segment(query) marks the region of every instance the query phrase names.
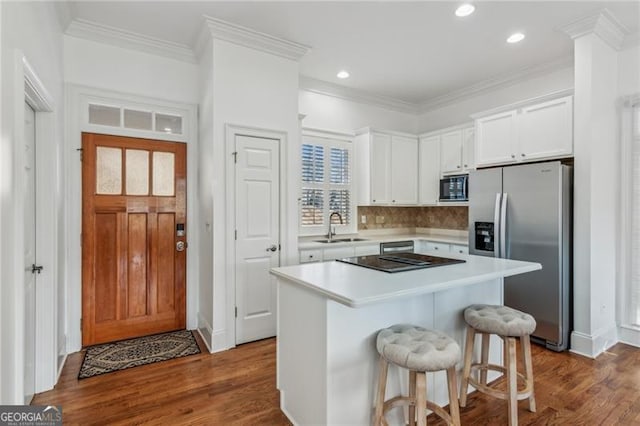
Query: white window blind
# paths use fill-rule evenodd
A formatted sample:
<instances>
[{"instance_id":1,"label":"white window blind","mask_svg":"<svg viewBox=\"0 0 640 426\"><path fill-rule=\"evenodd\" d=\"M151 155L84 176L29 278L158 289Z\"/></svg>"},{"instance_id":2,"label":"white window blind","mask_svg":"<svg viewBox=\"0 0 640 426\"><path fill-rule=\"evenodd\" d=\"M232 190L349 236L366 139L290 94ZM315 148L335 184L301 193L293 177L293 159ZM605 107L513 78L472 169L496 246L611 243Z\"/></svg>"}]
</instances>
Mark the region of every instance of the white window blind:
<instances>
[{"instance_id":1,"label":"white window blind","mask_svg":"<svg viewBox=\"0 0 640 426\"><path fill-rule=\"evenodd\" d=\"M301 150L301 190L300 227L301 234L316 235L328 232L330 214L337 211L342 218L342 225L337 215L333 215L331 223L344 232L355 232L355 224L353 218L354 204L352 174L352 145L349 141L307 135L303 135Z\"/></svg>"},{"instance_id":2,"label":"white window blind","mask_svg":"<svg viewBox=\"0 0 640 426\"><path fill-rule=\"evenodd\" d=\"M636 103L633 107L632 118L633 123L632 128L632 194L631 209L632 207L631 224L631 273L629 291L629 299L628 320L631 325L640 327L640 103Z\"/></svg>"}]
</instances>

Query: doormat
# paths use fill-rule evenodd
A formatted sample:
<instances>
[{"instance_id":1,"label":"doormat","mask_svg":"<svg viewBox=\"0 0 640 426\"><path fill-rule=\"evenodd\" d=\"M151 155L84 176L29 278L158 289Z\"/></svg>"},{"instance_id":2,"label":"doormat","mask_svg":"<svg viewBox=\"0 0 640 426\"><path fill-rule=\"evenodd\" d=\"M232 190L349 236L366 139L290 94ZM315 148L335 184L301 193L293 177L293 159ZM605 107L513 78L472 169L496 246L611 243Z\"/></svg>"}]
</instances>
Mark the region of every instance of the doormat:
<instances>
[{"instance_id":1,"label":"doormat","mask_svg":"<svg viewBox=\"0 0 640 426\"><path fill-rule=\"evenodd\" d=\"M84 358L77 379L82 379L139 366L197 354L201 352L199 347L191 331L183 330L177 331L92 346L86 349Z\"/></svg>"}]
</instances>

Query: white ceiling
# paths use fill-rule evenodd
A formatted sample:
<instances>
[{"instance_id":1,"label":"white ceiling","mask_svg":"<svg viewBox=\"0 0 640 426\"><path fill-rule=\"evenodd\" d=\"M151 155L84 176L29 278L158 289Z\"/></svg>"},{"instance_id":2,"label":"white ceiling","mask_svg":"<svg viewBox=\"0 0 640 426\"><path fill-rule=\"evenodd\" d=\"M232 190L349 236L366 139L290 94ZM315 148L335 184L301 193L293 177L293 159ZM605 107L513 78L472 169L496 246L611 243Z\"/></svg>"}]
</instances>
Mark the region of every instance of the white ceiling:
<instances>
[{"instance_id":1,"label":"white ceiling","mask_svg":"<svg viewBox=\"0 0 640 426\"><path fill-rule=\"evenodd\" d=\"M454 91L461 90L491 79L502 78L529 68L551 63L566 64L573 53L573 41L557 28L585 16L591 15L606 7L629 30L630 38L638 40L637 34L640 29L640 0L629 1L475 1L476 13L466 18L457 18L453 13L460 1L389 2L273 2L69 1L71 18L86 20L188 46L193 48L206 15L309 46L311 50L301 60L300 71L303 76L340 85L366 93L414 104L420 104ZM516 45L506 44L506 38L514 31L525 32L527 39ZM335 75L341 68L351 72L351 78L341 81Z\"/></svg>"}]
</instances>

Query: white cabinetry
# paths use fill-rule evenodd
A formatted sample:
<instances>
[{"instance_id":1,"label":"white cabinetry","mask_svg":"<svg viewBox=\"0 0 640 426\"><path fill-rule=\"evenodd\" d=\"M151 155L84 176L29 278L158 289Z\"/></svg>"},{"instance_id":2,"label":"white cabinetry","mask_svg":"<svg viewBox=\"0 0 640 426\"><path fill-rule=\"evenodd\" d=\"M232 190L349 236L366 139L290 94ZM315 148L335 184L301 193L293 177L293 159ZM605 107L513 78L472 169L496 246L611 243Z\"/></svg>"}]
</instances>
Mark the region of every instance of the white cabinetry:
<instances>
[{"instance_id":1,"label":"white cabinetry","mask_svg":"<svg viewBox=\"0 0 640 426\"><path fill-rule=\"evenodd\" d=\"M307 263L318 262L322 261L322 250L318 249L313 249L315 250L300 250L300 263Z\"/></svg>"},{"instance_id":2,"label":"white cabinetry","mask_svg":"<svg viewBox=\"0 0 640 426\"><path fill-rule=\"evenodd\" d=\"M351 245L336 247L329 247L322 249L308 249L300 250L299 253L300 263L309 263L333 260L346 257L369 255L380 254L380 247L379 243L355 246Z\"/></svg>"},{"instance_id":3,"label":"white cabinetry","mask_svg":"<svg viewBox=\"0 0 640 426\"><path fill-rule=\"evenodd\" d=\"M358 256L373 255L380 254L380 244L378 243L379 244L375 244L360 246L356 246L355 249L355 255Z\"/></svg>"},{"instance_id":4,"label":"white cabinetry","mask_svg":"<svg viewBox=\"0 0 640 426\"><path fill-rule=\"evenodd\" d=\"M527 105L520 105L516 108L487 114L483 113L475 114L476 144L476 163L480 166L512 163L526 161L569 156L573 154L573 109L572 96L565 96L555 99L547 100Z\"/></svg>"},{"instance_id":5,"label":"white cabinetry","mask_svg":"<svg viewBox=\"0 0 640 426\"><path fill-rule=\"evenodd\" d=\"M445 133L441 135L441 168L442 174L458 173L462 172L462 156L463 134L461 129Z\"/></svg>"},{"instance_id":6,"label":"white cabinetry","mask_svg":"<svg viewBox=\"0 0 640 426\"><path fill-rule=\"evenodd\" d=\"M450 247L450 252L462 254L468 254L468 246L463 245L451 244Z\"/></svg>"},{"instance_id":7,"label":"white cabinetry","mask_svg":"<svg viewBox=\"0 0 640 426\"><path fill-rule=\"evenodd\" d=\"M431 136L429 137L421 137L419 144L419 204L424 205L435 205L438 203L439 195L440 164L440 136Z\"/></svg>"},{"instance_id":8,"label":"white cabinetry","mask_svg":"<svg viewBox=\"0 0 640 426\"><path fill-rule=\"evenodd\" d=\"M372 130L367 128L360 131L356 137L356 171L358 191L358 205L416 205L418 201L418 139L409 135L386 133Z\"/></svg>"},{"instance_id":9,"label":"white cabinetry","mask_svg":"<svg viewBox=\"0 0 640 426\"><path fill-rule=\"evenodd\" d=\"M475 131L473 127L463 129L462 152L462 163L463 171L467 172L471 170L475 169Z\"/></svg>"}]
</instances>

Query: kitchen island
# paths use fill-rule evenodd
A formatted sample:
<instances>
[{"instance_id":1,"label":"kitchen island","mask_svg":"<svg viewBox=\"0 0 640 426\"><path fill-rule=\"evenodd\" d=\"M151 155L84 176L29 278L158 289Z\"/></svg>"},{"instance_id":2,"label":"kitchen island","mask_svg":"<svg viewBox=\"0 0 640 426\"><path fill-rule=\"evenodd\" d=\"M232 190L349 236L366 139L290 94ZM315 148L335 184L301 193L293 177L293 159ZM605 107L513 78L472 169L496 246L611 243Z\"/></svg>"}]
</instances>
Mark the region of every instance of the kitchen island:
<instances>
[{"instance_id":1,"label":"kitchen island","mask_svg":"<svg viewBox=\"0 0 640 426\"><path fill-rule=\"evenodd\" d=\"M277 277L278 299L277 385L280 391L281 408L294 425L371 425L378 355L375 346L376 331L397 323L409 323L439 330L451 336L463 347L464 335L463 309L474 303L501 304L503 300L503 278L540 269L541 264L476 256L447 254L448 257L464 259L464 263L397 273L387 273L335 261L274 268L270 272ZM428 397L440 404L447 404L446 379L444 372L428 374ZM386 396L406 392L408 379L406 372L390 367ZM401 409L394 409L387 417L390 424L403 424ZM501 353L497 340L490 355L491 362L501 362Z\"/></svg>"}]
</instances>

